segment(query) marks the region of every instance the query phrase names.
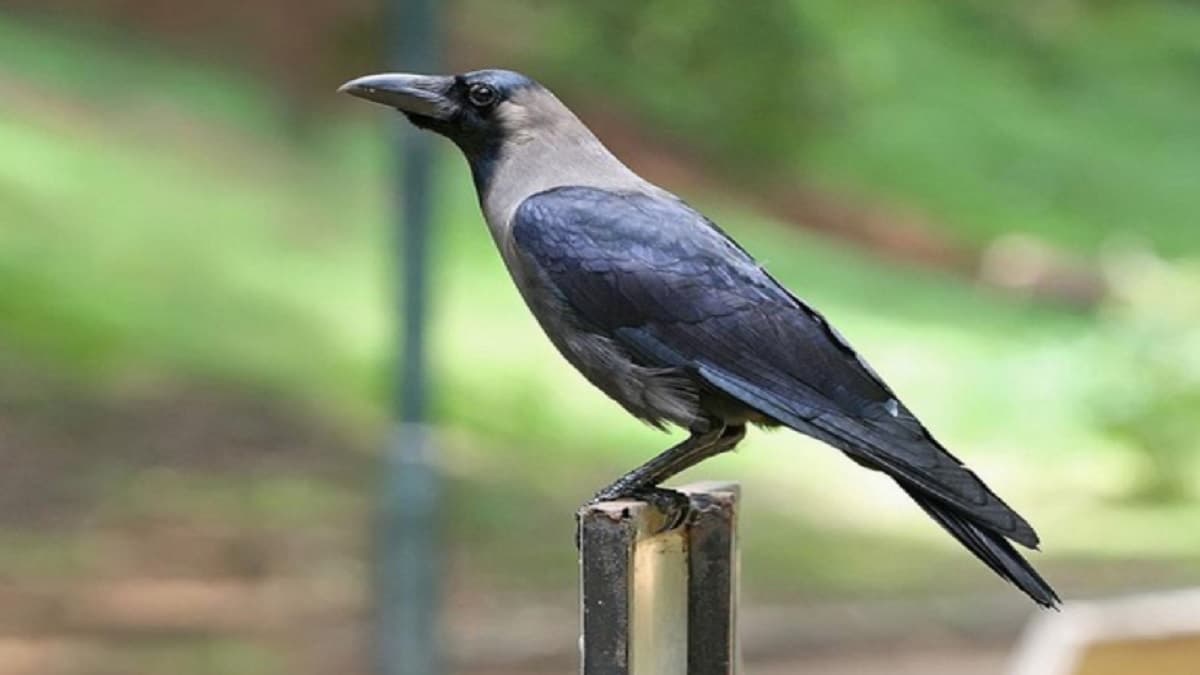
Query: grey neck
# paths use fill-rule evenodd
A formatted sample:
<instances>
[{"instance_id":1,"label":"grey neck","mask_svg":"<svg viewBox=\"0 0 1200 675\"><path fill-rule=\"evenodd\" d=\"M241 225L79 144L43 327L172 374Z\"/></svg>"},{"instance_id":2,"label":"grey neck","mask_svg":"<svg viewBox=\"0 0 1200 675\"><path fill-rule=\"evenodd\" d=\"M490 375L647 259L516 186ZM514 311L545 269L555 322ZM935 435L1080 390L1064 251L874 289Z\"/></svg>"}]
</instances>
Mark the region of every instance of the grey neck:
<instances>
[{"instance_id":1,"label":"grey neck","mask_svg":"<svg viewBox=\"0 0 1200 675\"><path fill-rule=\"evenodd\" d=\"M613 155L578 119L572 116L552 126L539 128L537 133L518 133L506 140L503 147L499 148L486 183L479 186L481 207L493 236L501 245L506 238L512 216L522 201L535 194L556 187L572 185L588 186L608 189L658 191L655 187L637 175Z\"/></svg>"}]
</instances>

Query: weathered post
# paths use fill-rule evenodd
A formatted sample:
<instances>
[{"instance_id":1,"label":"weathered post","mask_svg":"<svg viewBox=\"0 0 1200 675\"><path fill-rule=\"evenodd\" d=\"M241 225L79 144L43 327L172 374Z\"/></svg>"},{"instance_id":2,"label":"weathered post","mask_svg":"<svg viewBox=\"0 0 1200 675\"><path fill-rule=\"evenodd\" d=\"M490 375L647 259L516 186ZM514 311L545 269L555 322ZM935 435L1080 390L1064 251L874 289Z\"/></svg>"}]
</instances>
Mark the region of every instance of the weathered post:
<instances>
[{"instance_id":1,"label":"weathered post","mask_svg":"<svg viewBox=\"0 0 1200 675\"><path fill-rule=\"evenodd\" d=\"M740 670L736 620L738 569L736 526L738 487L728 483L702 483L681 488L692 497L694 513L685 527L660 533L665 517L653 507L643 502L624 500L592 505L581 512L581 547L582 675L735 675Z\"/></svg>"}]
</instances>

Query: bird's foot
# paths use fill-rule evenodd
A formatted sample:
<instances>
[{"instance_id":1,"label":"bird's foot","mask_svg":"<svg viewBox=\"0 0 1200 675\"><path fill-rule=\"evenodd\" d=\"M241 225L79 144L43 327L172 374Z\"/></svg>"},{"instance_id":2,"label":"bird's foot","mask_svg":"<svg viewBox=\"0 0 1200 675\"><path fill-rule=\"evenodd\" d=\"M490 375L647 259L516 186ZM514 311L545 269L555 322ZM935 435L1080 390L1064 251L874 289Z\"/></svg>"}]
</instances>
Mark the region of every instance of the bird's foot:
<instances>
[{"instance_id":1,"label":"bird's foot","mask_svg":"<svg viewBox=\"0 0 1200 675\"><path fill-rule=\"evenodd\" d=\"M643 489L635 493L633 497L650 505L664 515L664 523L655 534L676 529L686 524L693 510L690 496L680 491L667 488L653 487Z\"/></svg>"},{"instance_id":2,"label":"bird's foot","mask_svg":"<svg viewBox=\"0 0 1200 675\"><path fill-rule=\"evenodd\" d=\"M677 490L659 487L640 488L625 495L610 495L601 493L584 504L576 513L575 543L577 549L581 548L582 526L581 516L588 507L597 503L622 499L632 499L649 504L664 516L663 525L653 534L658 534L679 528L686 524L694 510L691 496Z\"/></svg>"}]
</instances>

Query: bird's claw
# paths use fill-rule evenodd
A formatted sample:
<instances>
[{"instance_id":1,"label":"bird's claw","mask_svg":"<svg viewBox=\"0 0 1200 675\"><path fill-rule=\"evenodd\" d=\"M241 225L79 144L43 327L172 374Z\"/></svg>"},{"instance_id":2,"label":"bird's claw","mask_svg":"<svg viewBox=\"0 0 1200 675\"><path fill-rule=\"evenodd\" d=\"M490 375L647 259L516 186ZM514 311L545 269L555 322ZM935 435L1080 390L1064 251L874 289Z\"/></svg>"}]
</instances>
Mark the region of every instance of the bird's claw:
<instances>
[{"instance_id":1,"label":"bird's claw","mask_svg":"<svg viewBox=\"0 0 1200 675\"><path fill-rule=\"evenodd\" d=\"M611 501L624 498L634 499L648 504L664 515L663 525L652 534L658 534L676 529L685 525L696 510L692 496L677 490L658 487L649 487L634 491L626 495L614 496L597 496L585 503L575 514L576 525L574 539L577 550L581 549L582 541L582 515L588 506L605 501Z\"/></svg>"},{"instance_id":2,"label":"bird's claw","mask_svg":"<svg viewBox=\"0 0 1200 675\"><path fill-rule=\"evenodd\" d=\"M688 494L672 489L656 487L642 489L631 496L652 506L664 515L664 524L654 534L658 534L676 529L686 524L693 510L691 498Z\"/></svg>"}]
</instances>

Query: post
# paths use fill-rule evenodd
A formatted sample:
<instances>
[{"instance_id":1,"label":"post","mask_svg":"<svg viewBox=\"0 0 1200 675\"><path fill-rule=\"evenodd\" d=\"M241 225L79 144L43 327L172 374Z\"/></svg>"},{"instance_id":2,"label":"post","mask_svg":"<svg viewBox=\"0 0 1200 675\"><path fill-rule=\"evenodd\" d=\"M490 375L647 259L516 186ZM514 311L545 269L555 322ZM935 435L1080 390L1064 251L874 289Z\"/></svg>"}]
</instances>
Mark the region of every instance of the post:
<instances>
[{"instance_id":1,"label":"post","mask_svg":"<svg viewBox=\"0 0 1200 675\"><path fill-rule=\"evenodd\" d=\"M440 481L434 444L427 423L427 360L425 355L428 288L428 245L433 195L433 154L428 135L414 133L396 116L393 129L401 173L396 190L396 259L403 262L396 284L398 331L402 340L394 378L395 425L386 446L376 525L375 603L376 607L375 646L377 671L382 675L436 675L442 671L438 630L440 549L437 534ZM393 69L420 72L438 72L438 12L436 0L388 0L389 19L390 65Z\"/></svg>"},{"instance_id":2,"label":"post","mask_svg":"<svg viewBox=\"0 0 1200 675\"><path fill-rule=\"evenodd\" d=\"M692 497L693 513L686 526L672 531L659 532L666 518L649 504L628 499L589 506L580 514L581 548L582 675L735 675L741 671L736 625L738 582L738 554L736 532L738 486L728 483L702 483L681 488Z\"/></svg>"}]
</instances>

